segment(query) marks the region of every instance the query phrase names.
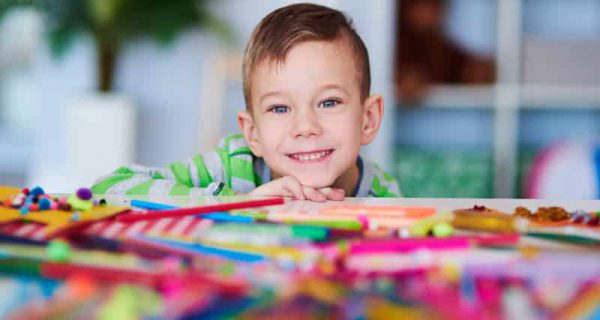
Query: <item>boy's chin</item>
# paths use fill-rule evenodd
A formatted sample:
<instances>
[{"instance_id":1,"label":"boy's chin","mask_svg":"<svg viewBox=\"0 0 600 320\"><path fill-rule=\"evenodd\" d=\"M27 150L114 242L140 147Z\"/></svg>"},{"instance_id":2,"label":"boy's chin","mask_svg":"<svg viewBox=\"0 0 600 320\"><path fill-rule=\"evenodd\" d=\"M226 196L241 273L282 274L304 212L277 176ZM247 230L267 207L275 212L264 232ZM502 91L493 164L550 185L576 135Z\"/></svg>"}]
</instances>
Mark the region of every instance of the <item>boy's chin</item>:
<instances>
[{"instance_id":1,"label":"boy's chin","mask_svg":"<svg viewBox=\"0 0 600 320\"><path fill-rule=\"evenodd\" d=\"M307 186L317 189L328 187L332 186L335 180L336 179L331 179L324 177L297 177L301 184Z\"/></svg>"}]
</instances>

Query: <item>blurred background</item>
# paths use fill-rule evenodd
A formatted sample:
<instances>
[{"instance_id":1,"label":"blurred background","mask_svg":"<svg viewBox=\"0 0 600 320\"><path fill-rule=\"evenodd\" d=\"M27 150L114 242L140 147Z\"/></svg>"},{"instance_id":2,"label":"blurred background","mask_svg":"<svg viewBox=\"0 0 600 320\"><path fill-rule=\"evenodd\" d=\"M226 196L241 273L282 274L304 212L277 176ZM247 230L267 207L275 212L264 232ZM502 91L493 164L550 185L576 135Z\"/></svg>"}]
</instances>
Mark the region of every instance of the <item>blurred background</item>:
<instances>
[{"instance_id":1,"label":"blurred background","mask_svg":"<svg viewBox=\"0 0 600 320\"><path fill-rule=\"evenodd\" d=\"M369 50L373 80L372 91L385 95L386 115L378 139L363 151L398 178L405 197L534 197L584 199L600 197L600 0L381 0L375 1L333 0L316 2L333 7L350 14ZM160 167L214 147L221 135L238 131L234 114L244 108L240 71L242 51L255 25L270 11L295 1L223 0L219 1L169 0L0 0L0 185L30 186L41 185L51 192L70 192L123 164L134 163Z\"/></svg>"}]
</instances>

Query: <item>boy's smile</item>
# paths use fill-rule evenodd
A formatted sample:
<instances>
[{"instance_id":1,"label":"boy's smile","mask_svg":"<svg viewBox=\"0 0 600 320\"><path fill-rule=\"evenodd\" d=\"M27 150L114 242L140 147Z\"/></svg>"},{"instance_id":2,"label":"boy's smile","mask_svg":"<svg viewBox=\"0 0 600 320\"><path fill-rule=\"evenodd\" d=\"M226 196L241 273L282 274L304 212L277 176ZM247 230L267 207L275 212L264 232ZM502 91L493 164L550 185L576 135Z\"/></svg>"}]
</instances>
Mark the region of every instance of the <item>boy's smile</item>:
<instances>
[{"instance_id":1,"label":"boy's smile","mask_svg":"<svg viewBox=\"0 0 600 320\"><path fill-rule=\"evenodd\" d=\"M328 149L324 150L316 151L300 152L288 154L288 157L299 162L304 163L316 162L325 161L334 151L334 149Z\"/></svg>"},{"instance_id":2,"label":"boy's smile","mask_svg":"<svg viewBox=\"0 0 600 320\"><path fill-rule=\"evenodd\" d=\"M279 63L268 59L258 64L251 75L251 88L252 114L243 111L238 117L238 121L254 154L264 158L271 171L273 179L285 176L294 176L304 185L316 188L329 187L343 188L349 196L357 184L359 173L356 163L361 145L370 142L372 137L364 131L370 125L369 104L382 107L380 96L373 96L361 101L359 68L347 39L342 38L334 41L308 41L297 44L288 53L284 62Z\"/></svg>"}]
</instances>

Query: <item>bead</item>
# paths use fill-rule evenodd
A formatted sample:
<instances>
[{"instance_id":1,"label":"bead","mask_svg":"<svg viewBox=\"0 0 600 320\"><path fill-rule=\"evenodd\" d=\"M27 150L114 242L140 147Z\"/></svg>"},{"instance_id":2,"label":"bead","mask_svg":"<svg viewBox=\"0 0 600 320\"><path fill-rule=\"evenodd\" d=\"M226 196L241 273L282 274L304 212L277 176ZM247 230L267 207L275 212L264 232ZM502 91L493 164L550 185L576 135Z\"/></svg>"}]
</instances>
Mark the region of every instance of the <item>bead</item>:
<instances>
[{"instance_id":1,"label":"bead","mask_svg":"<svg viewBox=\"0 0 600 320\"><path fill-rule=\"evenodd\" d=\"M34 203L32 204L30 204L29 207L29 211L33 212L34 211L39 211L39 205Z\"/></svg>"},{"instance_id":2,"label":"bead","mask_svg":"<svg viewBox=\"0 0 600 320\"><path fill-rule=\"evenodd\" d=\"M22 215L25 215L29 213L29 207L27 206L22 206L19 211L20 211L21 216Z\"/></svg>"},{"instance_id":3,"label":"bead","mask_svg":"<svg viewBox=\"0 0 600 320\"><path fill-rule=\"evenodd\" d=\"M56 240L52 241L48 244L47 251L48 259L52 261L60 262L64 262L69 260L71 255L70 248L69 244L63 241Z\"/></svg>"},{"instance_id":4,"label":"bead","mask_svg":"<svg viewBox=\"0 0 600 320\"><path fill-rule=\"evenodd\" d=\"M29 195L30 191L28 188L25 188L20 192L26 195Z\"/></svg>"},{"instance_id":5,"label":"bead","mask_svg":"<svg viewBox=\"0 0 600 320\"><path fill-rule=\"evenodd\" d=\"M76 193L78 198L82 200L88 200L92 199L92 191L88 188L81 188L76 191Z\"/></svg>"},{"instance_id":6,"label":"bead","mask_svg":"<svg viewBox=\"0 0 600 320\"><path fill-rule=\"evenodd\" d=\"M107 203L106 199L103 198L99 200L99 205L102 206L106 206L107 204Z\"/></svg>"},{"instance_id":7,"label":"bead","mask_svg":"<svg viewBox=\"0 0 600 320\"><path fill-rule=\"evenodd\" d=\"M74 221L79 221L80 219L80 213L77 211L75 211L71 216L71 220Z\"/></svg>"},{"instance_id":8,"label":"bead","mask_svg":"<svg viewBox=\"0 0 600 320\"><path fill-rule=\"evenodd\" d=\"M57 210L59 209L59 205L58 202L53 202L55 201L51 202L50 207L51 210Z\"/></svg>"}]
</instances>

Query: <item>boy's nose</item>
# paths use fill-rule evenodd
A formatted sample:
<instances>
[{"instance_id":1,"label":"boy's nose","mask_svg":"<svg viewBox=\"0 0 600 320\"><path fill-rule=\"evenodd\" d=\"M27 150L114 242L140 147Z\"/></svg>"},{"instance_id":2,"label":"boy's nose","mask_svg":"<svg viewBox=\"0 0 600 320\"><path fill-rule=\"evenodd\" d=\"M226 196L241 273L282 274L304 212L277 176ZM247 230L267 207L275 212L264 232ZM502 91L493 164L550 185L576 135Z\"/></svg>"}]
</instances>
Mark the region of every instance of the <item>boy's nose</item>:
<instances>
[{"instance_id":1,"label":"boy's nose","mask_svg":"<svg viewBox=\"0 0 600 320\"><path fill-rule=\"evenodd\" d=\"M319 122L318 117L313 110L309 111L296 114L293 124L291 128L291 132L294 137L306 137L317 136L322 133L322 127Z\"/></svg>"}]
</instances>

